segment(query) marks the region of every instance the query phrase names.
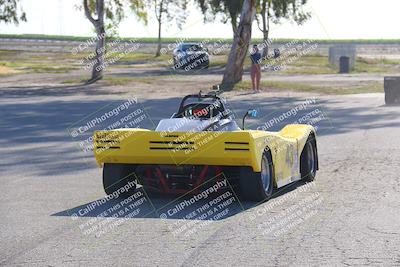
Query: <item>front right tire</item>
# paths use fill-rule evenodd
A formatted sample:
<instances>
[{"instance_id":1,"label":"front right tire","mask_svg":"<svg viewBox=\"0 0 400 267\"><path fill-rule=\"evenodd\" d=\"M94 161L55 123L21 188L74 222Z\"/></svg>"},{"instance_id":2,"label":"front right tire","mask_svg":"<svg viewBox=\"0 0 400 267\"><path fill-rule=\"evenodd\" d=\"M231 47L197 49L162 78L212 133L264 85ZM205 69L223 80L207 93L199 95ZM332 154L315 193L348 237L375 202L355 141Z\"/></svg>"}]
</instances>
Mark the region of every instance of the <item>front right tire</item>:
<instances>
[{"instance_id":1,"label":"front right tire","mask_svg":"<svg viewBox=\"0 0 400 267\"><path fill-rule=\"evenodd\" d=\"M244 200L260 202L265 201L271 198L272 196L274 184L274 174L273 169L272 158L271 154L269 150L265 150L262 157L261 164L261 172L253 172L252 168L248 167L242 168L240 180L240 187L241 195Z\"/></svg>"},{"instance_id":2,"label":"front right tire","mask_svg":"<svg viewBox=\"0 0 400 267\"><path fill-rule=\"evenodd\" d=\"M315 138L311 134L308 138L304 148L301 154L300 161L300 165L301 177L306 181L310 182L314 180L316 175L317 168L318 162L317 158L317 154Z\"/></svg>"}]
</instances>

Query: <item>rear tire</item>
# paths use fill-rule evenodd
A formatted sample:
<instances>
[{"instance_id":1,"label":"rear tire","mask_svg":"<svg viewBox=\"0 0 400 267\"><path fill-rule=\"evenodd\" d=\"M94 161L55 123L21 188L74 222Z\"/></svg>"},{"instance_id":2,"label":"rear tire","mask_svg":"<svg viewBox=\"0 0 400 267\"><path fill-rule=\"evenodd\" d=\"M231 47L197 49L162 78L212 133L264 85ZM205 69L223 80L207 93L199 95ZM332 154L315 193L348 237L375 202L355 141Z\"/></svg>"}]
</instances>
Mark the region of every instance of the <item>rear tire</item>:
<instances>
[{"instance_id":1,"label":"rear tire","mask_svg":"<svg viewBox=\"0 0 400 267\"><path fill-rule=\"evenodd\" d=\"M135 178L133 166L128 164L115 164L105 163L103 169L103 184L104 190L107 195L113 194L115 192L119 192L118 196L124 197L133 194L136 188L136 184L134 182Z\"/></svg>"},{"instance_id":2,"label":"rear tire","mask_svg":"<svg viewBox=\"0 0 400 267\"><path fill-rule=\"evenodd\" d=\"M262 157L261 168L261 172L253 172L252 168L246 167L247 168L242 168L240 180L240 187L241 195L244 200L260 202L265 201L271 198L272 196L274 184L274 174L273 169L272 158L269 150L266 150Z\"/></svg>"},{"instance_id":3,"label":"rear tire","mask_svg":"<svg viewBox=\"0 0 400 267\"><path fill-rule=\"evenodd\" d=\"M311 182L315 179L317 168L317 152L315 143L315 139L312 134L311 136L310 134L301 154L300 162L300 166L301 176L303 180Z\"/></svg>"}]
</instances>

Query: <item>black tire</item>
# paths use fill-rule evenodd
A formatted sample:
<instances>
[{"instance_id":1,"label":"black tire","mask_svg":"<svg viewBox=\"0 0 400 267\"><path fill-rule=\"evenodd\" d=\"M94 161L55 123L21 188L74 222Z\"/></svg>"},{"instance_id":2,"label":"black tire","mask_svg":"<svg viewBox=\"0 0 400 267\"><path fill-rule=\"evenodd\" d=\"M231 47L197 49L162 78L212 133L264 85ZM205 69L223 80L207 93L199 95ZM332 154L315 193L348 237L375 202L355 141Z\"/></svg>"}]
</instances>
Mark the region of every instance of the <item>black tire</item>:
<instances>
[{"instance_id":1,"label":"black tire","mask_svg":"<svg viewBox=\"0 0 400 267\"><path fill-rule=\"evenodd\" d=\"M136 188L136 184L134 183L135 177L134 173L134 169L132 165L126 164L115 164L105 163L103 169L103 184L104 190L107 195L113 194L115 192L119 192L118 196L124 197L133 194ZM123 189L126 185L127 190Z\"/></svg>"},{"instance_id":2,"label":"black tire","mask_svg":"<svg viewBox=\"0 0 400 267\"><path fill-rule=\"evenodd\" d=\"M316 175L316 172L318 168L318 161L317 154L316 143L315 139L313 135L310 135L301 154L300 161L300 170L302 179L310 182L314 180Z\"/></svg>"},{"instance_id":3,"label":"black tire","mask_svg":"<svg viewBox=\"0 0 400 267\"><path fill-rule=\"evenodd\" d=\"M240 180L240 189L241 195L244 200L250 201L254 201L258 202L265 201L271 198L272 196L274 184L274 176L272 158L269 150L266 150L263 155L262 160L262 168L261 172L253 172L252 168L246 167L247 168L242 168Z\"/></svg>"}]
</instances>

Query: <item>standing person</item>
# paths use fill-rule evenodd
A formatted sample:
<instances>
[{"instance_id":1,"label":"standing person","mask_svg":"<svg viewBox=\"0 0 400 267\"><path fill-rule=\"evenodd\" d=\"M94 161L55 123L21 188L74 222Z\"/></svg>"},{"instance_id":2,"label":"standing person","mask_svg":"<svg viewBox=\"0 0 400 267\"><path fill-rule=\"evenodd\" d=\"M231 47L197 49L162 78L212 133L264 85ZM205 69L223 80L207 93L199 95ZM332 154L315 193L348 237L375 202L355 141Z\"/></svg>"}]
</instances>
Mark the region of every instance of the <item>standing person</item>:
<instances>
[{"instance_id":1,"label":"standing person","mask_svg":"<svg viewBox=\"0 0 400 267\"><path fill-rule=\"evenodd\" d=\"M261 65L260 67L261 59L261 55L258 48L256 44L252 46L253 47L250 57L252 63L251 68L251 72L252 88L254 93L259 92L260 90L261 70Z\"/></svg>"}]
</instances>

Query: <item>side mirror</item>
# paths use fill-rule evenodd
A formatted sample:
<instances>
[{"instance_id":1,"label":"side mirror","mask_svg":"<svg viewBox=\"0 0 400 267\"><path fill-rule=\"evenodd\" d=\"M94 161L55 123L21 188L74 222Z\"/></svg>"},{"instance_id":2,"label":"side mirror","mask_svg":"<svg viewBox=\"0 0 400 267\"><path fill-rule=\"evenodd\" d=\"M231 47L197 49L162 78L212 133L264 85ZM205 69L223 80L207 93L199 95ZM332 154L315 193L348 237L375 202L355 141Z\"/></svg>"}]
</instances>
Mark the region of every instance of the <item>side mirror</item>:
<instances>
[{"instance_id":1,"label":"side mirror","mask_svg":"<svg viewBox=\"0 0 400 267\"><path fill-rule=\"evenodd\" d=\"M242 129L245 130L245 120L247 117L256 118L258 113L257 110L253 109L249 109L244 116L242 122Z\"/></svg>"},{"instance_id":2,"label":"side mirror","mask_svg":"<svg viewBox=\"0 0 400 267\"><path fill-rule=\"evenodd\" d=\"M257 116L257 112L258 114L257 110L253 109L251 109L247 111L248 116L252 118L256 118Z\"/></svg>"}]
</instances>

